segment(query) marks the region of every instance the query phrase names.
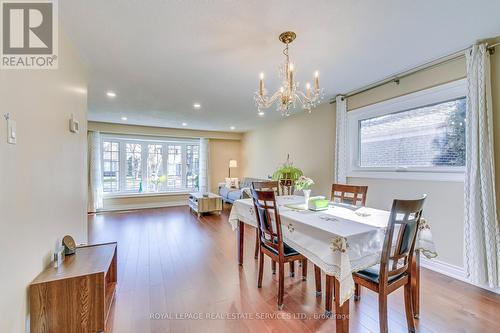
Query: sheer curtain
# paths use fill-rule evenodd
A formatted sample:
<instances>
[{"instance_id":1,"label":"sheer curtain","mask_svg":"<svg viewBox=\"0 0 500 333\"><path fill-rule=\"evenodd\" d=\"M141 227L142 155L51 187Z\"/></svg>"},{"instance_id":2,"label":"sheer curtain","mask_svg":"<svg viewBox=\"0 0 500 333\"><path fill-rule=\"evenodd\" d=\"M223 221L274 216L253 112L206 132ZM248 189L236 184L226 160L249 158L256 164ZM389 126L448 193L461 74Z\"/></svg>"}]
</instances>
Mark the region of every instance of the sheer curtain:
<instances>
[{"instance_id":1,"label":"sheer curtain","mask_svg":"<svg viewBox=\"0 0 500 333\"><path fill-rule=\"evenodd\" d=\"M334 179L336 183L346 184L347 180L347 144L347 104L345 96L338 95L336 98L336 137L335 150L334 173Z\"/></svg>"},{"instance_id":2,"label":"sheer curtain","mask_svg":"<svg viewBox=\"0 0 500 333\"><path fill-rule=\"evenodd\" d=\"M103 208L103 190L102 181L101 158L101 136L99 132L89 131L88 134L88 177L89 183L88 192L88 212L95 212L99 209Z\"/></svg>"},{"instance_id":3,"label":"sheer curtain","mask_svg":"<svg viewBox=\"0 0 500 333\"><path fill-rule=\"evenodd\" d=\"M486 44L479 44L466 51L467 71L467 86L466 159L465 196L465 266L468 277L472 283L485 284L492 288L500 287L500 234L496 211L496 202L494 164L491 82L490 75L490 57Z\"/></svg>"},{"instance_id":4,"label":"sheer curtain","mask_svg":"<svg viewBox=\"0 0 500 333\"><path fill-rule=\"evenodd\" d=\"M200 157L199 166L199 192L209 192L209 177L208 173L209 153L209 138L200 138L200 147L199 154L200 152L199 159Z\"/></svg>"}]
</instances>

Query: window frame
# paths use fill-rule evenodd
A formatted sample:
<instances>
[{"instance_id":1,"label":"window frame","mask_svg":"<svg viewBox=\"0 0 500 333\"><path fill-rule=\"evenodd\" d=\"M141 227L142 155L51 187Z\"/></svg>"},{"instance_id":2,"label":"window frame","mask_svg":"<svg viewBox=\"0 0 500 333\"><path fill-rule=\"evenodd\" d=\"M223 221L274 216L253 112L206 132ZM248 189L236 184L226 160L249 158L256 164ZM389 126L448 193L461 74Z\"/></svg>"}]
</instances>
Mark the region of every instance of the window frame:
<instances>
[{"instance_id":1,"label":"window frame","mask_svg":"<svg viewBox=\"0 0 500 333\"><path fill-rule=\"evenodd\" d=\"M173 195L184 194L196 191L196 188L187 188L187 180L185 175L186 171L186 147L189 145L197 145L199 150L200 143L199 139L179 138L163 138L143 136L129 135L102 134L100 144L102 148L104 141L119 142L119 181L118 185L119 191L105 192L103 194L105 198L122 197L129 197L167 195ZM148 146L152 144L162 145L162 164L163 174L167 176L167 157L169 145L181 145L181 168L182 186L179 188L166 189L162 191L154 192L147 192L147 179L148 175L147 168L149 150ZM143 192L138 192L129 190L125 190L126 174L126 150L125 148L127 143L141 143L141 172L143 187ZM104 157L104 152L101 148L101 165L103 171ZM103 177L104 173L100 175Z\"/></svg>"},{"instance_id":2,"label":"window frame","mask_svg":"<svg viewBox=\"0 0 500 333\"><path fill-rule=\"evenodd\" d=\"M361 167L359 162L360 158L360 121L385 115L392 114L441 103L465 97L466 95L466 80L463 79L444 84L363 107L347 112L347 124L348 128L347 133L347 177L368 178L403 179L414 180L431 180L464 182L465 167L448 167L444 166L424 167L402 167L398 168L390 167Z\"/></svg>"}]
</instances>

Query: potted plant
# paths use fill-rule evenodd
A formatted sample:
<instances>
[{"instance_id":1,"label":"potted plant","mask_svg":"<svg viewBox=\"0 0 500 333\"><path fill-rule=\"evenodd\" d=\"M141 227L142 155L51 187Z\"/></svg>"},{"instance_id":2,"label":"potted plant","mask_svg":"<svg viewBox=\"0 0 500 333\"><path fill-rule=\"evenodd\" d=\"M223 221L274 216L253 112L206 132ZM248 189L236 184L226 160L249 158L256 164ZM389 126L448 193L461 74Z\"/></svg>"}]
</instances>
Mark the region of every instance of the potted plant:
<instances>
[{"instance_id":1,"label":"potted plant","mask_svg":"<svg viewBox=\"0 0 500 333\"><path fill-rule=\"evenodd\" d=\"M295 183L295 186L297 190L302 190L304 194L305 200L306 205L309 201L311 190L311 186L315 183L312 179L305 176L300 176Z\"/></svg>"},{"instance_id":2,"label":"potted plant","mask_svg":"<svg viewBox=\"0 0 500 333\"><path fill-rule=\"evenodd\" d=\"M285 163L274 172L272 178L275 180L280 181L285 180L289 180L291 184L289 185L293 185L298 178L303 175L303 171L302 170L298 168L293 166L293 163L289 161L289 155L287 155L287 159Z\"/></svg>"}]
</instances>

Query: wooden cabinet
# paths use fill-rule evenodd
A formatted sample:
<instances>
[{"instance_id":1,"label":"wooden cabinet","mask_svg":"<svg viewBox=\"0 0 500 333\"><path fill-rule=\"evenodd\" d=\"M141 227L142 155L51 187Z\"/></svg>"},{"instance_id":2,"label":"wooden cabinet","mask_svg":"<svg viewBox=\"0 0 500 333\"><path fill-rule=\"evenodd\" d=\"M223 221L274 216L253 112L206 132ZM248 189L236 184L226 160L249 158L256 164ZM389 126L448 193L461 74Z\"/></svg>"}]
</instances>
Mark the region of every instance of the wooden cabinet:
<instances>
[{"instance_id":1,"label":"wooden cabinet","mask_svg":"<svg viewBox=\"0 0 500 333\"><path fill-rule=\"evenodd\" d=\"M108 243L78 247L75 254L67 257L60 267L56 268L51 266L37 276L30 285L29 293L30 303L30 319L31 333L86 332L94 333L104 331L111 306L113 302L117 280L117 243Z\"/></svg>"}]
</instances>

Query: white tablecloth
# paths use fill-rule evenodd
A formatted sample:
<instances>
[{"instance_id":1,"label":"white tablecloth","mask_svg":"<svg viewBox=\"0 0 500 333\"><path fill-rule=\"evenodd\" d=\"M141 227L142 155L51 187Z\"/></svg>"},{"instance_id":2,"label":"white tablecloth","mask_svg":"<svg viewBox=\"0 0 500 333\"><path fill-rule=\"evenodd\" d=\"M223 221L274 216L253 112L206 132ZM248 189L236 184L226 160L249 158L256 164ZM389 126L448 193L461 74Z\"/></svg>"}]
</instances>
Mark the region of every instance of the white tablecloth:
<instances>
[{"instance_id":1,"label":"white tablecloth","mask_svg":"<svg viewBox=\"0 0 500 333\"><path fill-rule=\"evenodd\" d=\"M338 204L326 210L318 212L307 210L289 208L284 205L303 204L305 199L300 196L281 196L277 198L278 209L281 219L284 241L322 269L325 273L336 277L340 283L340 302L342 303L351 297L354 291L354 282L351 273L370 267L379 263L387 224L390 212L366 207L362 208ZM257 224L252 199L242 199L234 202L229 219L233 229L237 229L239 220L256 228ZM419 227L418 243L415 248L429 258L437 257L429 225L423 219Z\"/></svg>"}]
</instances>

